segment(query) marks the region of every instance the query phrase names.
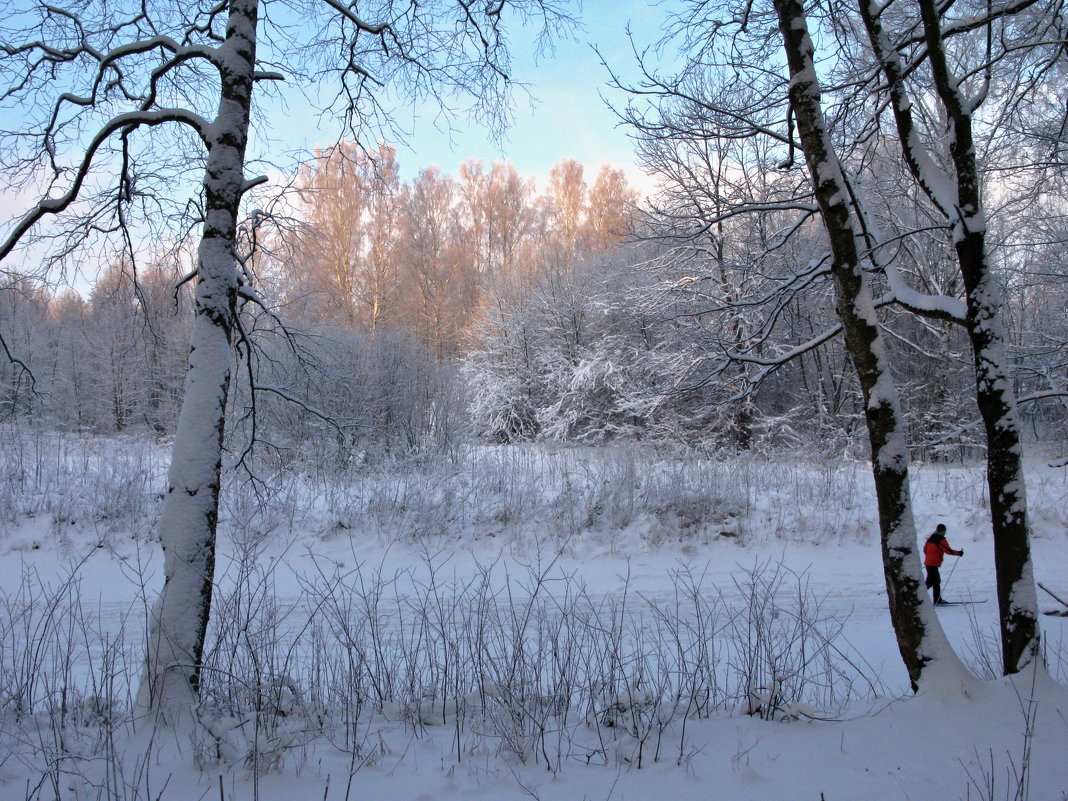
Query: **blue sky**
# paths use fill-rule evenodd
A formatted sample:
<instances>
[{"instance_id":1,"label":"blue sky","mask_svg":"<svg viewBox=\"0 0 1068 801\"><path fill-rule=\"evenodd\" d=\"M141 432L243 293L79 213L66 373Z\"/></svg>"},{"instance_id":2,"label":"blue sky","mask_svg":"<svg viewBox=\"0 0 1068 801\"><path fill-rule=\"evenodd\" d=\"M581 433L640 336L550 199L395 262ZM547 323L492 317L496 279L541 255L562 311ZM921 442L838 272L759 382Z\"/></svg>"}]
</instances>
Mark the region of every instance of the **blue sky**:
<instances>
[{"instance_id":1,"label":"blue sky","mask_svg":"<svg viewBox=\"0 0 1068 801\"><path fill-rule=\"evenodd\" d=\"M650 45L659 38L666 13L665 4L659 0L586 0L579 12L580 26L571 37L558 39L551 51L538 56L533 45L534 31L513 27L509 32L513 53L512 78L527 88L515 94L514 122L501 141L495 141L482 126L455 119L451 135L435 124L437 108L429 104L395 111L396 123L411 132L406 142L396 142L402 177L408 179L429 165L435 165L454 176L460 163L471 158L511 161L522 175L545 176L552 165L570 156L592 169L605 162L621 168L632 163L632 146L626 132L606 103L608 73L593 50L594 44L613 69L625 74L633 71L634 59L626 31L630 24L637 46ZM332 132L308 126L304 115L292 112L289 125L271 131L286 145L307 151L317 145L330 145ZM625 98L613 99L621 106Z\"/></svg>"},{"instance_id":2,"label":"blue sky","mask_svg":"<svg viewBox=\"0 0 1068 801\"><path fill-rule=\"evenodd\" d=\"M632 146L625 130L617 125L618 120L601 97L607 93L608 74L591 46L596 45L613 69L629 73L634 61L625 30L630 23L636 42L648 44L657 38L665 13L653 0L587 0L581 12L582 29L571 39L559 41L553 51L536 60L528 36L519 31L512 35L516 50L512 76L529 87L530 98L518 95L514 123L501 144L494 143L483 130L473 126L452 141L426 123L419 125L409 147L402 148L400 156L405 174L409 163L417 169L432 163L453 174L458 163L473 156L490 160L504 158L512 162L522 174L547 175L550 166L568 156L590 166L606 162L617 164L632 162Z\"/></svg>"}]
</instances>

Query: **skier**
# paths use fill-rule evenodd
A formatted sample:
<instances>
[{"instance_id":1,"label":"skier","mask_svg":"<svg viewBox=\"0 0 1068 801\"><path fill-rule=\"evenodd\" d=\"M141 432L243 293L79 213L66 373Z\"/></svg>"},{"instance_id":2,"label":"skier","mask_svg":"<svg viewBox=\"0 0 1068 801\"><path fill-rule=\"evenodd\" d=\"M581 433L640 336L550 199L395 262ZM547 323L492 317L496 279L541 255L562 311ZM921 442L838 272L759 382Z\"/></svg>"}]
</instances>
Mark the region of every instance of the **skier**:
<instances>
[{"instance_id":1,"label":"skier","mask_svg":"<svg viewBox=\"0 0 1068 801\"><path fill-rule=\"evenodd\" d=\"M946 538L946 526L940 523L926 541L924 548L924 562L926 570L926 588L933 588L933 600L936 605L945 603L941 596L941 581L939 569L943 562L945 554L961 557L964 553L963 549L957 550L951 548Z\"/></svg>"}]
</instances>

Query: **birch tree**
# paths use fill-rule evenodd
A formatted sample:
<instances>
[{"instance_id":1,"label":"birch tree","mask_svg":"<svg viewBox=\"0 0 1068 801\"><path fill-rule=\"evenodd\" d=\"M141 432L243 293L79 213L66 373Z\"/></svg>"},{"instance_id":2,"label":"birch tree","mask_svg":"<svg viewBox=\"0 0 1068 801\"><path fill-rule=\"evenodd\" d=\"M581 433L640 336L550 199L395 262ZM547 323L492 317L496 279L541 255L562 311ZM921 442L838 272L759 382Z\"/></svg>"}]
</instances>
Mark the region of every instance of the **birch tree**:
<instances>
[{"instance_id":1,"label":"birch tree","mask_svg":"<svg viewBox=\"0 0 1068 801\"><path fill-rule=\"evenodd\" d=\"M460 165L458 179L465 240L474 257L474 266L482 281L491 281L504 277L512 277L518 267L523 250L529 243L534 214L532 203L533 179L521 178L514 166L504 162L494 162L487 171L481 160L469 160Z\"/></svg>"},{"instance_id":2,"label":"birch tree","mask_svg":"<svg viewBox=\"0 0 1068 801\"><path fill-rule=\"evenodd\" d=\"M313 320L372 334L397 311L393 308L398 290L394 253L397 235L400 186L395 149L380 144L371 154L355 143L343 141L328 149L320 149L298 172L297 189L301 201L300 222L294 235L288 236L282 266L293 294L305 297L301 305L309 307Z\"/></svg>"},{"instance_id":3,"label":"birch tree","mask_svg":"<svg viewBox=\"0 0 1068 801\"><path fill-rule=\"evenodd\" d=\"M864 271L877 289L873 302L899 350L931 359L946 351L954 326L966 332L972 358L973 399L986 434L988 482L1000 611L1004 671L1011 674L1034 662L1040 642L1029 542L1022 442L998 271L990 232L1000 210L1023 223L1022 211L1062 197L1065 107L1052 99L1063 76L1063 21L1058 4L1026 0L994 4L890 0L885 4L814 2L809 9L820 21L818 41L829 43L819 67L827 83L818 82L807 102L820 105L825 148L840 168L834 177ZM752 165L757 174L793 175L794 153L803 153L810 169L806 184L776 198L762 193L718 207L693 188L716 170L672 168L686 207L703 209L689 220L671 210L667 227L722 244L722 223L744 217L765 218L793 210L797 222L780 226L770 242L761 237L750 272L764 279L744 299L718 298L719 309L766 310L758 321L721 338L724 354L714 372L731 363L748 365L750 387L844 331L845 323L804 341L792 331L785 345L769 336L785 327L785 309L825 278L839 256L819 185L831 175L807 142L797 95L810 77L802 65L791 63L791 113L785 120L775 117L777 73L764 36L754 26L764 13L760 4L746 4L716 20L710 3L693 2L674 27L691 62L681 77L666 80L648 72L635 97L669 98L674 108L666 116L629 114L645 142L778 140L777 158ZM813 259L789 279L775 278L767 257L798 237L817 208L832 243L830 255ZM785 11L800 31L806 10L775 4L780 23ZM1054 375L1042 377L1048 389L1026 397L1040 401L1058 395ZM719 61L713 42L730 36L732 59ZM800 56L784 27L779 26L788 59ZM948 388L935 386L945 404Z\"/></svg>"},{"instance_id":4,"label":"birch tree","mask_svg":"<svg viewBox=\"0 0 1068 801\"><path fill-rule=\"evenodd\" d=\"M790 104L817 203L830 240L831 270L836 292L836 304L848 350L858 374L863 391L879 514L884 568L891 615L900 649L914 687L929 674L964 675L964 670L951 651L928 601L916 549L917 534L912 514L908 475L908 441L898 398L865 270L861 233L864 226L850 197L850 183L843 171L822 113L820 84L816 73L814 48L800 0L774 0L788 65Z\"/></svg>"},{"instance_id":5,"label":"birch tree","mask_svg":"<svg viewBox=\"0 0 1068 801\"><path fill-rule=\"evenodd\" d=\"M503 121L509 69L504 17L535 22L545 31L566 20L555 2L543 0L475 4L446 0L418 4L335 0L223 0L185 4L77 0L67 3L0 4L0 99L5 129L0 135L0 162L6 182L40 198L2 231L0 260L6 265L31 245L50 246L52 264L68 262L85 245L137 254L139 239L160 235L167 222L198 228L195 307L183 395L158 533L165 552L163 589L153 609L139 705L174 720L192 705L200 686L200 666L211 601L224 432L233 346L249 347L239 311L245 303L260 304L243 244L255 239L255 223L242 223L242 198L267 178L245 175L254 110L283 90L263 91L275 83L334 100L329 112L355 142L390 126L392 102L438 102L445 113L458 98L473 98L476 118L491 125ZM194 185L186 196L178 188Z\"/></svg>"},{"instance_id":6,"label":"birch tree","mask_svg":"<svg viewBox=\"0 0 1068 801\"><path fill-rule=\"evenodd\" d=\"M411 295L407 300L410 327L440 362L454 351L458 337L474 304L476 293L474 269L468 262L459 234L455 182L435 167L423 169L412 182L406 194L401 225L403 244L399 258L402 278Z\"/></svg>"}]
</instances>

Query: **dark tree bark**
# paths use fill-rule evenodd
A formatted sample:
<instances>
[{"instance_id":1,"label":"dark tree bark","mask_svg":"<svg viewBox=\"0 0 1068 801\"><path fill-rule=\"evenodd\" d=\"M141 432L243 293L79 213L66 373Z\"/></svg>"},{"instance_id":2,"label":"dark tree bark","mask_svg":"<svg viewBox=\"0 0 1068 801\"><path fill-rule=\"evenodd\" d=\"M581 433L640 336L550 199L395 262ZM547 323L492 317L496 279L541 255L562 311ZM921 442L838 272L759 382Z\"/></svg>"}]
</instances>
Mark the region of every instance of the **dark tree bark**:
<instances>
[{"instance_id":1,"label":"dark tree bark","mask_svg":"<svg viewBox=\"0 0 1068 801\"><path fill-rule=\"evenodd\" d=\"M915 689L936 671L967 675L951 649L927 599L916 546L917 538L911 507L908 470L909 460L905 427L869 285L865 276L861 250L857 243L863 227L851 202L851 187L834 150L823 117L820 98L821 91L814 64L814 52L803 7L799 0L774 0L790 74L790 101L821 216L829 236L832 254L831 268L836 294L836 305L847 348L862 386L879 514L883 563L891 617L901 655Z\"/></svg>"},{"instance_id":2,"label":"dark tree bark","mask_svg":"<svg viewBox=\"0 0 1068 801\"><path fill-rule=\"evenodd\" d=\"M1030 539L1022 456L1023 450L1015 395L1005 355L1001 291L986 249L987 225L976 158L972 114L981 101L966 98L961 82L949 66L938 6L931 0L919 0L923 39L937 99L945 115L953 174L942 172L920 142L905 81L905 69L875 7L863 2L858 5L880 68L886 78L903 157L917 183L949 223L966 297L964 322L972 348L977 400L987 439L987 477L994 544L1004 674L1016 673L1035 659L1040 647L1037 600L1030 554Z\"/></svg>"},{"instance_id":3,"label":"dark tree bark","mask_svg":"<svg viewBox=\"0 0 1068 801\"><path fill-rule=\"evenodd\" d=\"M952 160L956 176L956 200L952 220L954 242L968 305L966 324L973 352L978 403L988 442L987 469L1002 641L1003 672L1014 674L1037 658L1040 646L1037 600L1031 561L1022 447L1015 396L1005 362L1004 333L1001 321L1001 293L986 250L986 219L981 197L969 100L964 99L958 79L950 72L942 39L937 6L932 0L920 0L919 4L935 88L948 117Z\"/></svg>"}]
</instances>

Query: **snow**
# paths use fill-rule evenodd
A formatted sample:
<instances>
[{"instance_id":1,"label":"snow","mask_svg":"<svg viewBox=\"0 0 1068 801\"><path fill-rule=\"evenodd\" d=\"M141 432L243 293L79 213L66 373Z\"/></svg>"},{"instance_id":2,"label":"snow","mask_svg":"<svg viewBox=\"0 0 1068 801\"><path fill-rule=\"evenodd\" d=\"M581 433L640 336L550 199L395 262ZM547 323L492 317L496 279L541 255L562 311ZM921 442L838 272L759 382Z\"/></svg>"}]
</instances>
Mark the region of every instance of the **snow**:
<instances>
[{"instance_id":1,"label":"snow","mask_svg":"<svg viewBox=\"0 0 1068 801\"><path fill-rule=\"evenodd\" d=\"M991 769L999 793L1028 756L1031 798L1057 800L1068 787L1063 745L1068 734L1068 694L1061 684L1034 670L1016 678L925 685L919 697L910 695L888 618L875 526L874 502L864 466L823 476L811 465L812 482L826 481L829 507L804 501L779 505L772 490L754 494L739 528L747 537L657 539L658 522L646 516L620 529L587 530L564 540L545 540L537 529L491 537L457 529L415 541L394 541L361 529L324 536L319 520L297 517L263 540L252 568L242 557L249 545L234 539L241 520L222 520L216 599L223 604L242 585L263 614L275 602L284 625L298 626L311 583L344 577L354 596L381 577L382 596L366 596L382 622L405 620L417 634L421 598L471 598L482 577L498 611L536 590L562 607L583 587L606 625L620 616L654 626L653 609L673 610L680 574L694 577L704 601L736 610L767 598L746 599L744 578L763 564L804 578L824 617L842 629L837 648L876 683L874 695L859 682L849 700L837 704L787 697L767 716L745 714L745 707L767 711L775 687L751 686L749 694L684 721L677 707L661 702L652 687L628 683L603 696L603 709L615 722L594 726L576 712L568 723L564 757L519 747L500 736L502 721L489 719L457 729L457 709L482 700L466 691L457 700L424 694L413 708L398 703L364 716L351 732L308 738L295 690L282 692L280 726L257 742L248 717L219 709L204 715L201 735L157 733L150 770L136 785L143 798L258 798L270 801L358 798L384 799L707 799L862 798L869 800L981 798ZM125 633L135 663L140 627L163 569L157 547L143 541L112 536L105 548L85 523L64 526L61 538L43 515L8 524L0 535L0 645L10 641L11 599L27 574L55 585L77 564L79 603L90 633ZM977 466L914 468L913 492L921 533L946 522L953 542L968 553L943 572L948 597L990 599L985 604L938 609L937 614L957 652L980 673L984 646L998 663L992 543L983 505L983 471ZM1064 521L1065 474L1037 466L1029 479L1040 536L1033 541L1035 577L1063 595L1068 568ZM24 729L8 713L0 719L0 735L18 755L0 765L0 797L22 798L51 769L44 750L29 751ZM57 774L63 798L96 798L99 760L85 736L70 738L77 751ZM1052 676L1066 679L1066 618L1042 617ZM119 725L111 739L129 777L146 752L147 725L133 733ZM471 622L470 605L444 603L418 640L429 650L436 624ZM794 467L780 464L778 492L789 498ZM633 720L653 731L644 744L629 730ZM82 704L79 716L106 718L106 710ZM298 684L300 655L284 656ZM490 680L483 695L499 700L503 691ZM259 632L252 619L243 629L253 639ZM108 675L107 663L97 661L96 676ZM352 621L366 633L370 616ZM789 610L790 589L777 608ZM813 539L808 530L834 532Z\"/></svg>"}]
</instances>

